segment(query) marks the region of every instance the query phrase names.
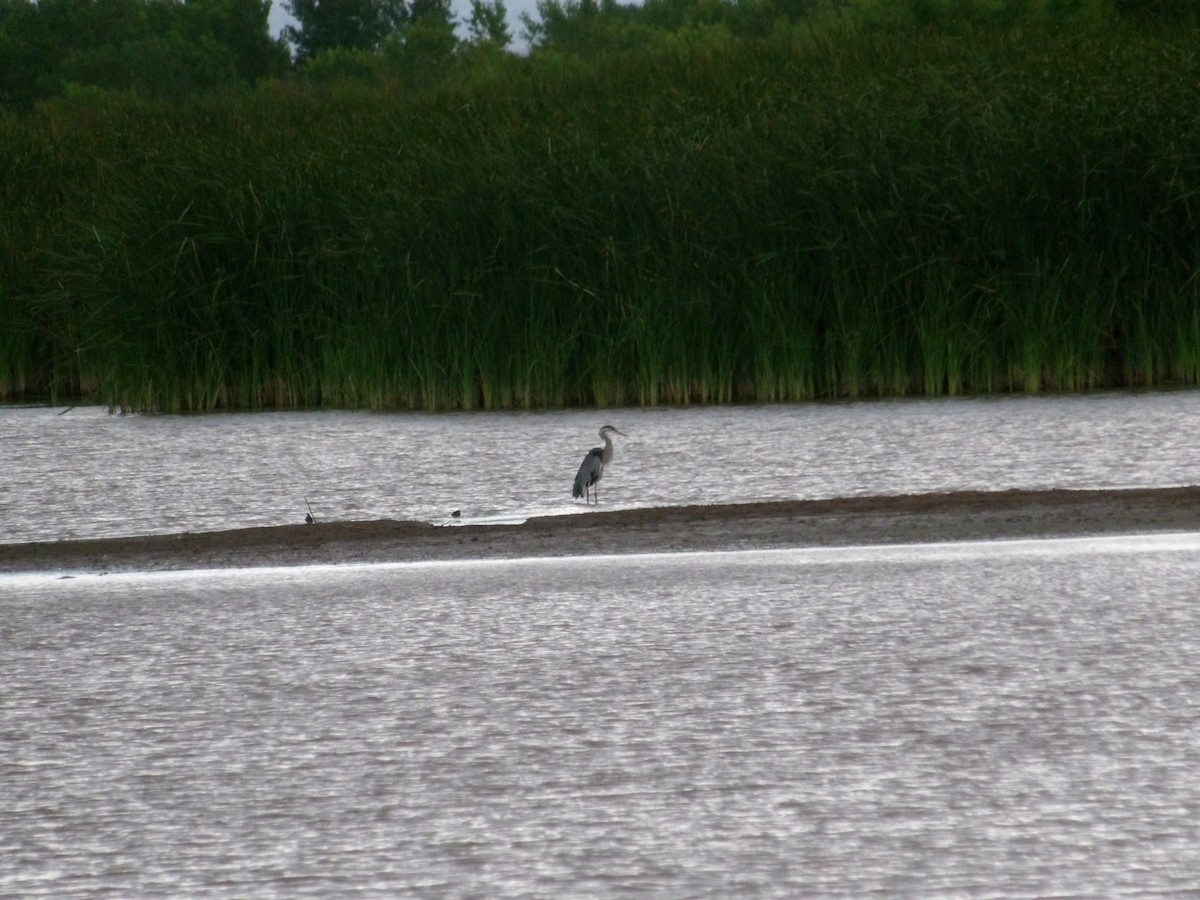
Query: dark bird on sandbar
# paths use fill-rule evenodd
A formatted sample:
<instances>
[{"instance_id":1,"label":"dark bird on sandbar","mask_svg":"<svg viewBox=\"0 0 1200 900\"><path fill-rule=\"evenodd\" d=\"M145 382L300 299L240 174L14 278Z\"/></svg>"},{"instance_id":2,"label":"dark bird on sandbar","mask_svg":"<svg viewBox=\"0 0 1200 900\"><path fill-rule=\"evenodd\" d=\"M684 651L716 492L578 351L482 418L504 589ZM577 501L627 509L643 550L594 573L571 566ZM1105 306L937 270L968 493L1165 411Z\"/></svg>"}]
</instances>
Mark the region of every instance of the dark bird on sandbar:
<instances>
[{"instance_id":1,"label":"dark bird on sandbar","mask_svg":"<svg viewBox=\"0 0 1200 900\"><path fill-rule=\"evenodd\" d=\"M599 434L605 446L591 449L584 458L574 482L573 497L577 499L582 497L589 503L594 499L598 504L598 483L602 478L605 468L613 458L612 434L627 436L612 425L605 425L600 429Z\"/></svg>"}]
</instances>

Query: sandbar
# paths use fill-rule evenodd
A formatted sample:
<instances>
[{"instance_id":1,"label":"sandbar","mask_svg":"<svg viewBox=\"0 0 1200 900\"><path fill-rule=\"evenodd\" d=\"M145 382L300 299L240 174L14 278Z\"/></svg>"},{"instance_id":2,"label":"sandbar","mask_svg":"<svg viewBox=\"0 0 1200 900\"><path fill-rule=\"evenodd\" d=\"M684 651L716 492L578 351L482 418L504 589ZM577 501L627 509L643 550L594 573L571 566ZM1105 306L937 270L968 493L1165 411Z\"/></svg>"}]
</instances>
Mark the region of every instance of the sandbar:
<instances>
[{"instance_id":1,"label":"sandbar","mask_svg":"<svg viewBox=\"0 0 1200 900\"><path fill-rule=\"evenodd\" d=\"M437 524L390 520L328 522L96 539L0 544L0 573L83 572L91 573L566 556L894 544L1127 534L1200 532L1200 485L1155 489L978 491L608 510L600 508L576 514L533 518L521 524Z\"/></svg>"}]
</instances>

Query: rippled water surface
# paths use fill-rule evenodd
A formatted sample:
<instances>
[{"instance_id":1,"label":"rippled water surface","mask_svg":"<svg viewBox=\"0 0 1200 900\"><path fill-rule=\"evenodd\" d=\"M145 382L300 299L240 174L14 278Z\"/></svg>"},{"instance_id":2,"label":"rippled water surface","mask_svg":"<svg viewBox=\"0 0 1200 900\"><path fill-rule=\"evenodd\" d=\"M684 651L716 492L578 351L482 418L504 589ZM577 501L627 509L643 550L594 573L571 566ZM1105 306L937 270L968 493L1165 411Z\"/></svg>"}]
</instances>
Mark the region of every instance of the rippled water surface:
<instances>
[{"instance_id":1,"label":"rippled water surface","mask_svg":"<svg viewBox=\"0 0 1200 900\"><path fill-rule=\"evenodd\" d=\"M1160 486L1200 483L1200 392L1181 392L756 407L463 414L275 413L198 416L109 416L99 409L0 409L0 542L213 529L303 521L306 497L319 519L415 519L445 523L451 510L462 509L462 521L486 521L583 510L569 499L574 473L602 423L611 422L630 436L617 439L616 458L600 487L603 506L616 507L905 493L968 488Z\"/></svg>"},{"instance_id":2,"label":"rippled water surface","mask_svg":"<svg viewBox=\"0 0 1200 900\"><path fill-rule=\"evenodd\" d=\"M0 895L27 897L164 896L692 897L1181 895L1200 884L1200 602L1200 536L1089 540L236 572L0 579Z\"/></svg>"},{"instance_id":3,"label":"rippled water surface","mask_svg":"<svg viewBox=\"0 0 1200 900\"><path fill-rule=\"evenodd\" d=\"M439 897L1177 896L1200 887L1200 596L1200 534L1102 539L603 558L53 577L0 575L0 896ZM496 522L585 509L568 498L574 470L606 420L628 432L600 489L606 507L1021 487L1125 487L1200 483L1200 393L703 409L460 415L301 413L188 417L116 417L97 410L0 409L0 542L302 522L307 497L319 519L403 518Z\"/></svg>"}]
</instances>

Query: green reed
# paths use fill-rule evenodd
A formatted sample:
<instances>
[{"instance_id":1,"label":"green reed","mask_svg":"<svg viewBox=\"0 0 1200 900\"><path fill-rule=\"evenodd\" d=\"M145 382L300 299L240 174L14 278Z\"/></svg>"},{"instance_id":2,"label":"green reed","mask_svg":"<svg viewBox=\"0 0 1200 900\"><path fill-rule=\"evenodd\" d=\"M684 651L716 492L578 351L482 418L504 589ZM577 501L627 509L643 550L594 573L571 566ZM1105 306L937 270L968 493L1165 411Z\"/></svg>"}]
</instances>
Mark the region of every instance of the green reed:
<instances>
[{"instance_id":1,"label":"green reed","mask_svg":"<svg viewBox=\"0 0 1200 900\"><path fill-rule=\"evenodd\" d=\"M115 97L98 107L61 104L0 123L0 397L48 395L147 409L309 406L446 409L796 400L824 397L1088 389L1121 385L1197 384L1200 379L1200 179L1199 32L1187 27L1162 35L1128 25L929 28L834 24L781 30L761 42L712 35L588 63L545 55L507 62L426 95L406 95L391 85L269 85L255 94L206 97L173 109Z\"/></svg>"}]
</instances>

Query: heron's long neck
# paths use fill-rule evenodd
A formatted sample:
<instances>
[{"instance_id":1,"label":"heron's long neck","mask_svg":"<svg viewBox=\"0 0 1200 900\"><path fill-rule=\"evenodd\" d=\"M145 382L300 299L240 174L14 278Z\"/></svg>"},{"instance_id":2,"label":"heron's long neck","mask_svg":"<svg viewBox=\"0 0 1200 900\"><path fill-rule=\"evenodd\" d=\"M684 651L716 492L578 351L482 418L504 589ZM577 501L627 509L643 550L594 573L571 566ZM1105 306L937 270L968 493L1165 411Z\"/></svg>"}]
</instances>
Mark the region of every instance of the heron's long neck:
<instances>
[{"instance_id":1,"label":"heron's long neck","mask_svg":"<svg viewBox=\"0 0 1200 900\"><path fill-rule=\"evenodd\" d=\"M612 460L614 449L611 437L607 434L602 435L604 441L604 445L602 455L602 462L605 466Z\"/></svg>"}]
</instances>

